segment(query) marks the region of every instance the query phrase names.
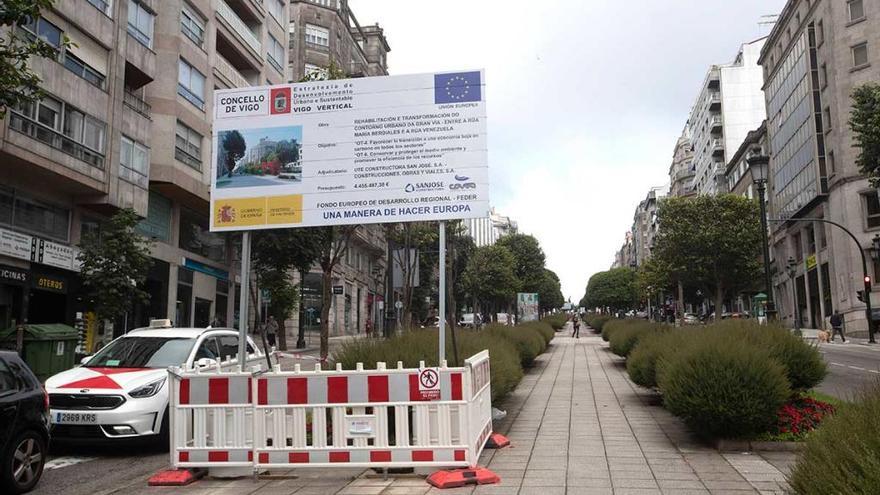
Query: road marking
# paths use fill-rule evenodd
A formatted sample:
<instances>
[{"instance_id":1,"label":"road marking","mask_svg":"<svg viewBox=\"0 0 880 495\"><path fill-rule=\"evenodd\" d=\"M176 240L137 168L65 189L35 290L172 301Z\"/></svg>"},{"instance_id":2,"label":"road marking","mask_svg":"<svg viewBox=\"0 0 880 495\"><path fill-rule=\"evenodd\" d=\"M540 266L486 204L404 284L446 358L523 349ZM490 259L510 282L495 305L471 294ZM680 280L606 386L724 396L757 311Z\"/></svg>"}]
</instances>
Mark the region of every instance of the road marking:
<instances>
[{"instance_id":1,"label":"road marking","mask_svg":"<svg viewBox=\"0 0 880 495\"><path fill-rule=\"evenodd\" d=\"M830 364L835 366L839 366L843 367L846 365L839 363L831 362Z\"/></svg>"},{"instance_id":2,"label":"road marking","mask_svg":"<svg viewBox=\"0 0 880 495\"><path fill-rule=\"evenodd\" d=\"M52 470L67 467L78 464L95 460L98 457L80 457L68 456L66 457L58 457L47 462L44 466L44 470Z\"/></svg>"},{"instance_id":3,"label":"road marking","mask_svg":"<svg viewBox=\"0 0 880 495\"><path fill-rule=\"evenodd\" d=\"M848 368L857 370L862 371L867 371L867 369L865 368L854 366L847 366Z\"/></svg>"}]
</instances>

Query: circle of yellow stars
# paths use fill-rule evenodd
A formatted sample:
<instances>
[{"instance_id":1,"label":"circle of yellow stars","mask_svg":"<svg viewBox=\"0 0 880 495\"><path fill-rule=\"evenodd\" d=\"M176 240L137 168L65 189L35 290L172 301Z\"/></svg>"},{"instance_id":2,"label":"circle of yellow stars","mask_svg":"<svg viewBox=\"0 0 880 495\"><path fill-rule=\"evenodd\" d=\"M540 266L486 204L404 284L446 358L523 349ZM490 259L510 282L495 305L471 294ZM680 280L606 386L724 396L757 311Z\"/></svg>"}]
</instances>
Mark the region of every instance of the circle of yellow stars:
<instances>
[{"instance_id":1,"label":"circle of yellow stars","mask_svg":"<svg viewBox=\"0 0 880 495\"><path fill-rule=\"evenodd\" d=\"M465 78L461 76L454 76L447 81L446 86L447 97L457 100L460 100L468 96L469 92L469 87ZM456 82L459 82L463 84L463 90L460 94L454 95L451 89Z\"/></svg>"}]
</instances>

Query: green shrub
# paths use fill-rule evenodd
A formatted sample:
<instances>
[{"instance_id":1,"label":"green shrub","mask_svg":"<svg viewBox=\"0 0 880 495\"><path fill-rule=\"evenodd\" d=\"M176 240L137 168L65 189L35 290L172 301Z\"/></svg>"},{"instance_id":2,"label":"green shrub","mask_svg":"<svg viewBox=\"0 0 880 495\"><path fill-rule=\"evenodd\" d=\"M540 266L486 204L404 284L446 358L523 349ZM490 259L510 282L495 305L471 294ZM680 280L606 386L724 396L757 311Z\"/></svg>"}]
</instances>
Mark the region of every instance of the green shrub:
<instances>
[{"instance_id":1,"label":"green shrub","mask_svg":"<svg viewBox=\"0 0 880 495\"><path fill-rule=\"evenodd\" d=\"M527 328L538 333L540 335L541 335L547 345L550 343L555 336L556 332L552 326L544 321L538 322L528 322L518 326L521 328Z\"/></svg>"},{"instance_id":2,"label":"green shrub","mask_svg":"<svg viewBox=\"0 0 880 495\"><path fill-rule=\"evenodd\" d=\"M643 337L658 331L660 325L644 320L621 320L608 325L614 330L609 332L609 338L610 348L613 353L621 357L628 357L639 341Z\"/></svg>"},{"instance_id":3,"label":"green shrub","mask_svg":"<svg viewBox=\"0 0 880 495\"><path fill-rule=\"evenodd\" d=\"M567 321L567 317L565 313L558 313L545 317L542 321L550 325L552 329L557 331L563 329Z\"/></svg>"},{"instance_id":4,"label":"green shrub","mask_svg":"<svg viewBox=\"0 0 880 495\"><path fill-rule=\"evenodd\" d=\"M670 354L661 356L658 362L657 379L666 407L674 414L680 417L697 433L706 437L741 438L767 431L775 423L779 409L791 393L784 368L765 351L747 342L739 342L706 334L692 340L684 348Z\"/></svg>"},{"instance_id":5,"label":"green shrub","mask_svg":"<svg viewBox=\"0 0 880 495\"><path fill-rule=\"evenodd\" d=\"M805 495L820 494L876 494L880 485L880 392L880 385L874 385L854 403L843 406L808 437L805 449L789 476L789 483L794 493Z\"/></svg>"},{"instance_id":6,"label":"green shrub","mask_svg":"<svg viewBox=\"0 0 880 495\"><path fill-rule=\"evenodd\" d=\"M605 325L612 320L612 317L607 315L595 315L587 320L587 324L593 329L594 333L602 333Z\"/></svg>"},{"instance_id":7,"label":"green shrub","mask_svg":"<svg viewBox=\"0 0 880 495\"><path fill-rule=\"evenodd\" d=\"M626 327L630 323L636 321L646 321L644 320L634 320L612 319L609 318L602 323L600 332L602 337L605 342L610 342L611 334L618 330L618 329Z\"/></svg>"},{"instance_id":8,"label":"green shrub","mask_svg":"<svg viewBox=\"0 0 880 495\"><path fill-rule=\"evenodd\" d=\"M546 343L542 335L535 329L531 326L519 326L515 327L499 325L490 325L480 333L488 333L508 340L515 345L522 367L528 367L532 365L536 357L542 353L546 347Z\"/></svg>"},{"instance_id":9,"label":"green shrub","mask_svg":"<svg viewBox=\"0 0 880 495\"><path fill-rule=\"evenodd\" d=\"M657 387L656 369L657 361L661 356L680 348L684 340L692 337L693 331L680 329L657 332L642 336L627 358L627 371L630 378L634 383L644 387Z\"/></svg>"},{"instance_id":10,"label":"green shrub","mask_svg":"<svg viewBox=\"0 0 880 495\"><path fill-rule=\"evenodd\" d=\"M734 339L750 342L763 349L767 350L772 357L780 362L785 368L792 389L796 391L805 391L817 386L825 377L827 373L827 366L816 346L810 344L783 327L772 325L761 325L754 321L746 320L725 320L706 328L727 334Z\"/></svg>"},{"instance_id":11,"label":"green shrub","mask_svg":"<svg viewBox=\"0 0 880 495\"><path fill-rule=\"evenodd\" d=\"M375 369L376 362L385 362L388 367L396 367L398 360L407 368L417 368L422 360L428 366L437 366L438 352L438 341L436 331L415 330L387 339L355 339L345 343L332 355L332 362L342 364L344 369L355 369L357 363L361 361L366 369ZM456 337L461 362L457 365L463 365L463 360L480 352L485 349L489 350L491 361L490 371L493 401L500 400L514 389L523 376L520 354L516 345L506 336L496 332L457 330ZM454 365L451 337L447 331L447 346L446 355L450 365ZM533 331L527 333L537 336ZM535 342L539 339L531 339Z\"/></svg>"}]
</instances>

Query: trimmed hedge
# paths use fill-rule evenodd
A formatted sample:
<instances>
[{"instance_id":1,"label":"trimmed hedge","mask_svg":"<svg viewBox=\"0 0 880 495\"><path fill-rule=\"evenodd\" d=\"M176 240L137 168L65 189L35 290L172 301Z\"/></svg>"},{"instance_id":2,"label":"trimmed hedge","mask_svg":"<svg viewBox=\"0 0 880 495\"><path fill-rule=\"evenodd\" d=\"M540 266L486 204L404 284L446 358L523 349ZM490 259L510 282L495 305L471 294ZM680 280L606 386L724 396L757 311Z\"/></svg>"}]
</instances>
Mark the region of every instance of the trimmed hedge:
<instances>
[{"instance_id":1,"label":"trimmed hedge","mask_svg":"<svg viewBox=\"0 0 880 495\"><path fill-rule=\"evenodd\" d=\"M692 338L692 330L671 330L669 331L651 333L640 338L637 344L627 358L627 372L632 381L641 386L650 388L657 386L656 370L657 362L661 355L672 352L684 345L686 340Z\"/></svg>"},{"instance_id":2,"label":"trimmed hedge","mask_svg":"<svg viewBox=\"0 0 880 495\"><path fill-rule=\"evenodd\" d=\"M636 321L626 321L620 320L617 322L609 323L606 327L609 333L609 338L610 348L613 353L622 357L628 357L641 339L651 334L659 332L663 326L658 324L644 320Z\"/></svg>"},{"instance_id":3,"label":"trimmed hedge","mask_svg":"<svg viewBox=\"0 0 880 495\"><path fill-rule=\"evenodd\" d=\"M566 313L559 313L545 317L542 321L550 325L554 331L562 330L565 326L568 319Z\"/></svg>"},{"instance_id":4,"label":"trimmed hedge","mask_svg":"<svg viewBox=\"0 0 880 495\"><path fill-rule=\"evenodd\" d=\"M483 332L505 338L516 346L522 367L530 367L533 363L536 357L542 353L546 347L546 343L543 336L537 328L533 326L522 326L514 327L494 324L487 327Z\"/></svg>"},{"instance_id":5,"label":"trimmed hedge","mask_svg":"<svg viewBox=\"0 0 880 495\"><path fill-rule=\"evenodd\" d=\"M638 323L647 320L632 320L612 319L610 318L603 323L600 331L603 340L610 343L611 334L619 329L628 327L630 325Z\"/></svg>"},{"instance_id":6,"label":"trimmed hedge","mask_svg":"<svg viewBox=\"0 0 880 495\"><path fill-rule=\"evenodd\" d=\"M526 328L531 329L539 333L543 337L545 344L549 345L555 336L556 332L554 328L549 324L543 321L538 322L529 322L519 325L520 328Z\"/></svg>"},{"instance_id":7,"label":"trimmed hedge","mask_svg":"<svg viewBox=\"0 0 880 495\"><path fill-rule=\"evenodd\" d=\"M775 423L779 409L792 394L784 367L766 353L746 342L732 341L728 338L714 338L703 335L696 343L668 356L662 356L658 363L658 382L663 395L664 405L674 414L680 417L698 434L706 437L741 438L768 431Z\"/></svg>"},{"instance_id":8,"label":"trimmed hedge","mask_svg":"<svg viewBox=\"0 0 880 495\"><path fill-rule=\"evenodd\" d=\"M585 318L586 323L593 329L594 333L602 333L604 327L607 323L613 319L611 316L605 315L590 315Z\"/></svg>"},{"instance_id":9,"label":"trimmed hedge","mask_svg":"<svg viewBox=\"0 0 880 495\"><path fill-rule=\"evenodd\" d=\"M789 477L789 483L794 493L804 495L845 494L866 494L877 493L880 482L880 390L880 384L876 384L863 393L858 401L840 408L808 437L805 448Z\"/></svg>"}]
</instances>

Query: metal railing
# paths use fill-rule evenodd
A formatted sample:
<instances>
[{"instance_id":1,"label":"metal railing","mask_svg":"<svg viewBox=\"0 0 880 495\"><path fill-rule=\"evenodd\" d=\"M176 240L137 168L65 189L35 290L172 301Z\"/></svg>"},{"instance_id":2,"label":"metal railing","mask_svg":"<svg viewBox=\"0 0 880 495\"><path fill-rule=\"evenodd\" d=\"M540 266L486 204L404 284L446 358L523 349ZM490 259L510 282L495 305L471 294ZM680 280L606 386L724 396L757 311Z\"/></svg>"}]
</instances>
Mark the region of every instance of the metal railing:
<instances>
[{"instance_id":1,"label":"metal railing","mask_svg":"<svg viewBox=\"0 0 880 495\"><path fill-rule=\"evenodd\" d=\"M124 92L123 103L136 112L149 119L151 119L151 106L141 98L132 92L125 90Z\"/></svg>"},{"instance_id":2,"label":"metal railing","mask_svg":"<svg viewBox=\"0 0 880 495\"><path fill-rule=\"evenodd\" d=\"M257 36L224 0L221 0L218 4L217 12L223 19L227 21L235 32L240 35L247 45L249 46L258 54L262 53L261 42Z\"/></svg>"},{"instance_id":3,"label":"metal railing","mask_svg":"<svg viewBox=\"0 0 880 495\"><path fill-rule=\"evenodd\" d=\"M95 167L100 169L104 169L104 156L101 154L49 127L28 118L18 113L12 112L10 118L10 128L59 150Z\"/></svg>"}]
</instances>

